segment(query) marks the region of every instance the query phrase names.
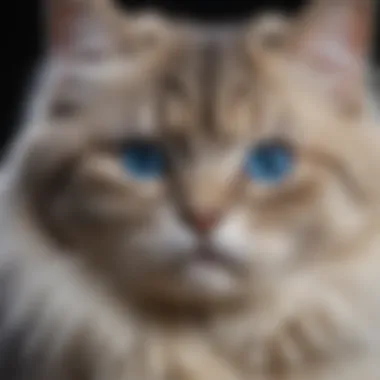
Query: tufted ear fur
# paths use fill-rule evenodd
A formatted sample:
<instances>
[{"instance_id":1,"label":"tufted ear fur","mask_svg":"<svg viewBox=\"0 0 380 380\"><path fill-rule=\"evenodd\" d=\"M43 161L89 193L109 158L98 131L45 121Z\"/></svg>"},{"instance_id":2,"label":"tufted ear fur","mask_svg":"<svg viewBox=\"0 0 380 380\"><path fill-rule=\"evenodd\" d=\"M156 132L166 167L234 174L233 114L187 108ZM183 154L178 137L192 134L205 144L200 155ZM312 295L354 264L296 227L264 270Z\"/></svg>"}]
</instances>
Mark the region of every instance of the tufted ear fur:
<instances>
[{"instance_id":1,"label":"tufted ear fur","mask_svg":"<svg viewBox=\"0 0 380 380\"><path fill-rule=\"evenodd\" d=\"M295 59L298 68L302 71L306 69L306 73L312 73L317 83L323 86L326 95L347 109L355 109L361 106L362 93L367 62L369 57L369 51L371 44L373 7L372 0L314 0L306 11L296 20L291 41L291 55Z\"/></svg>"}]
</instances>

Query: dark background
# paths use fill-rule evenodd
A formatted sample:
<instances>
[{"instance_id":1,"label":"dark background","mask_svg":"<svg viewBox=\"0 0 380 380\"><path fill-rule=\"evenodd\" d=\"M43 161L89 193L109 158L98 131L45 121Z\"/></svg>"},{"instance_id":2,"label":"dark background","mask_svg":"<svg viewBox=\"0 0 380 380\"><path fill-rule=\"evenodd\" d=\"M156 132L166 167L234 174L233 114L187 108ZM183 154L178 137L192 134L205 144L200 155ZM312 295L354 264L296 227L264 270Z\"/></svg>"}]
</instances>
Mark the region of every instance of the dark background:
<instances>
[{"instance_id":1,"label":"dark background","mask_svg":"<svg viewBox=\"0 0 380 380\"><path fill-rule=\"evenodd\" d=\"M6 1L2 6L2 16L3 20L0 24L0 31L2 51L0 62L3 66L0 72L2 76L1 85L2 95L0 146L1 150L17 126L20 118L21 103L25 98L25 92L31 80L39 58L43 54L42 38L41 38L44 27L41 14L43 0L16 0L14 1ZM300 0L263 0L259 1L245 0L154 0L116 0L131 8L138 9L146 7L156 7L169 13L199 19L203 19L215 22L219 21L243 19L263 9L275 8L292 12L298 9L306 1ZM376 56L380 59L380 54L376 51Z\"/></svg>"}]
</instances>

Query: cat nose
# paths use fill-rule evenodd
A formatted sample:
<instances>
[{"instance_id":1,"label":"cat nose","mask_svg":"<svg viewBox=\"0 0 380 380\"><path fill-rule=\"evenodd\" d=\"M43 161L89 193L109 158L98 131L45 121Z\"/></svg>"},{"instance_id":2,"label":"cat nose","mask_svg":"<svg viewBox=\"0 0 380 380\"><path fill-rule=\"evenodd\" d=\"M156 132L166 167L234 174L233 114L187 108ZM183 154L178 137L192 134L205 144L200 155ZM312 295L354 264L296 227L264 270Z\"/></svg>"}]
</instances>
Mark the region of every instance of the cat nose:
<instances>
[{"instance_id":1,"label":"cat nose","mask_svg":"<svg viewBox=\"0 0 380 380\"><path fill-rule=\"evenodd\" d=\"M207 210L202 211L198 210L199 211L189 213L188 217L190 223L194 229L198 232L203 234L208 233L215 228L220 218L220 213L216 211L212 210L206 211Z\"/></svg>"}]
</instances>

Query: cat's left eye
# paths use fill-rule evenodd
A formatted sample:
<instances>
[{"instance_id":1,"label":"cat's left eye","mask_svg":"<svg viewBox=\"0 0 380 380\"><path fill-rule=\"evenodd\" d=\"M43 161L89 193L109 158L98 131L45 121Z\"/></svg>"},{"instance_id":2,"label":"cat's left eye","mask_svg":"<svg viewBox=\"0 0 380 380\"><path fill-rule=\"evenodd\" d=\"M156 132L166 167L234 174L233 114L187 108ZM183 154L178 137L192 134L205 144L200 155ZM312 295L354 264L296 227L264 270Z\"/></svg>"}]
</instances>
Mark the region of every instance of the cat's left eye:
<instances>
[{"instance_id":1,"label":"cat's left eye","mask_svg":"<svg viewBox=\"0 0 380 380\"><path fill-rule=\"evenodd\" d=\"M160 178L164 174L166 167L166 161L164 153L158 144L147 142L135 141L137 142L132 142L125 146L122 154L124 166L129 173L137 179L142 180L152 180Z\"/></svg>"},{"instance_id":2,"label":"cat's left eye","mask_svg":"<svg viewBox=\"0 0 380 380\"><path fill-rule=\"evenodd\" d=\"M252 148L248 155L245 167L246 172L251 178L253 180L257 182L271 185L275 185L284 180L292 171L294 167L295 161L294 153L290 146L280 141L271 140L259 143L256 147Z\"/></svg>"}]
</instances>

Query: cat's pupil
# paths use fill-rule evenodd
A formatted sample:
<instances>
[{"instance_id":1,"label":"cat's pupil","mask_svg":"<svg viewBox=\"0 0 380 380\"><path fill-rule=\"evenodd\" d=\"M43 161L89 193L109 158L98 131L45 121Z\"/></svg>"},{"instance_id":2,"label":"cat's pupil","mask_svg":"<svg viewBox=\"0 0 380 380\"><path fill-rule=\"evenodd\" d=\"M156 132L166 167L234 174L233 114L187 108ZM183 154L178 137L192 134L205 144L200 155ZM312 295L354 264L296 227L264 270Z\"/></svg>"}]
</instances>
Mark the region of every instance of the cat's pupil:
<instances>
[{"instance_id":1,"label":"cat's pupil","mask_svg":"<svg viewBox=\"0 0 380 380\"><path fill-rule=\"evenodd\" d=\"M258 155L258 159L260 160L264 170L271 173L276 173L280 171L283 163L281 154L275 151L272 152L268 151L270 152L263 151L265 152L259 152Z\"/></svg>"}]
</instances>

